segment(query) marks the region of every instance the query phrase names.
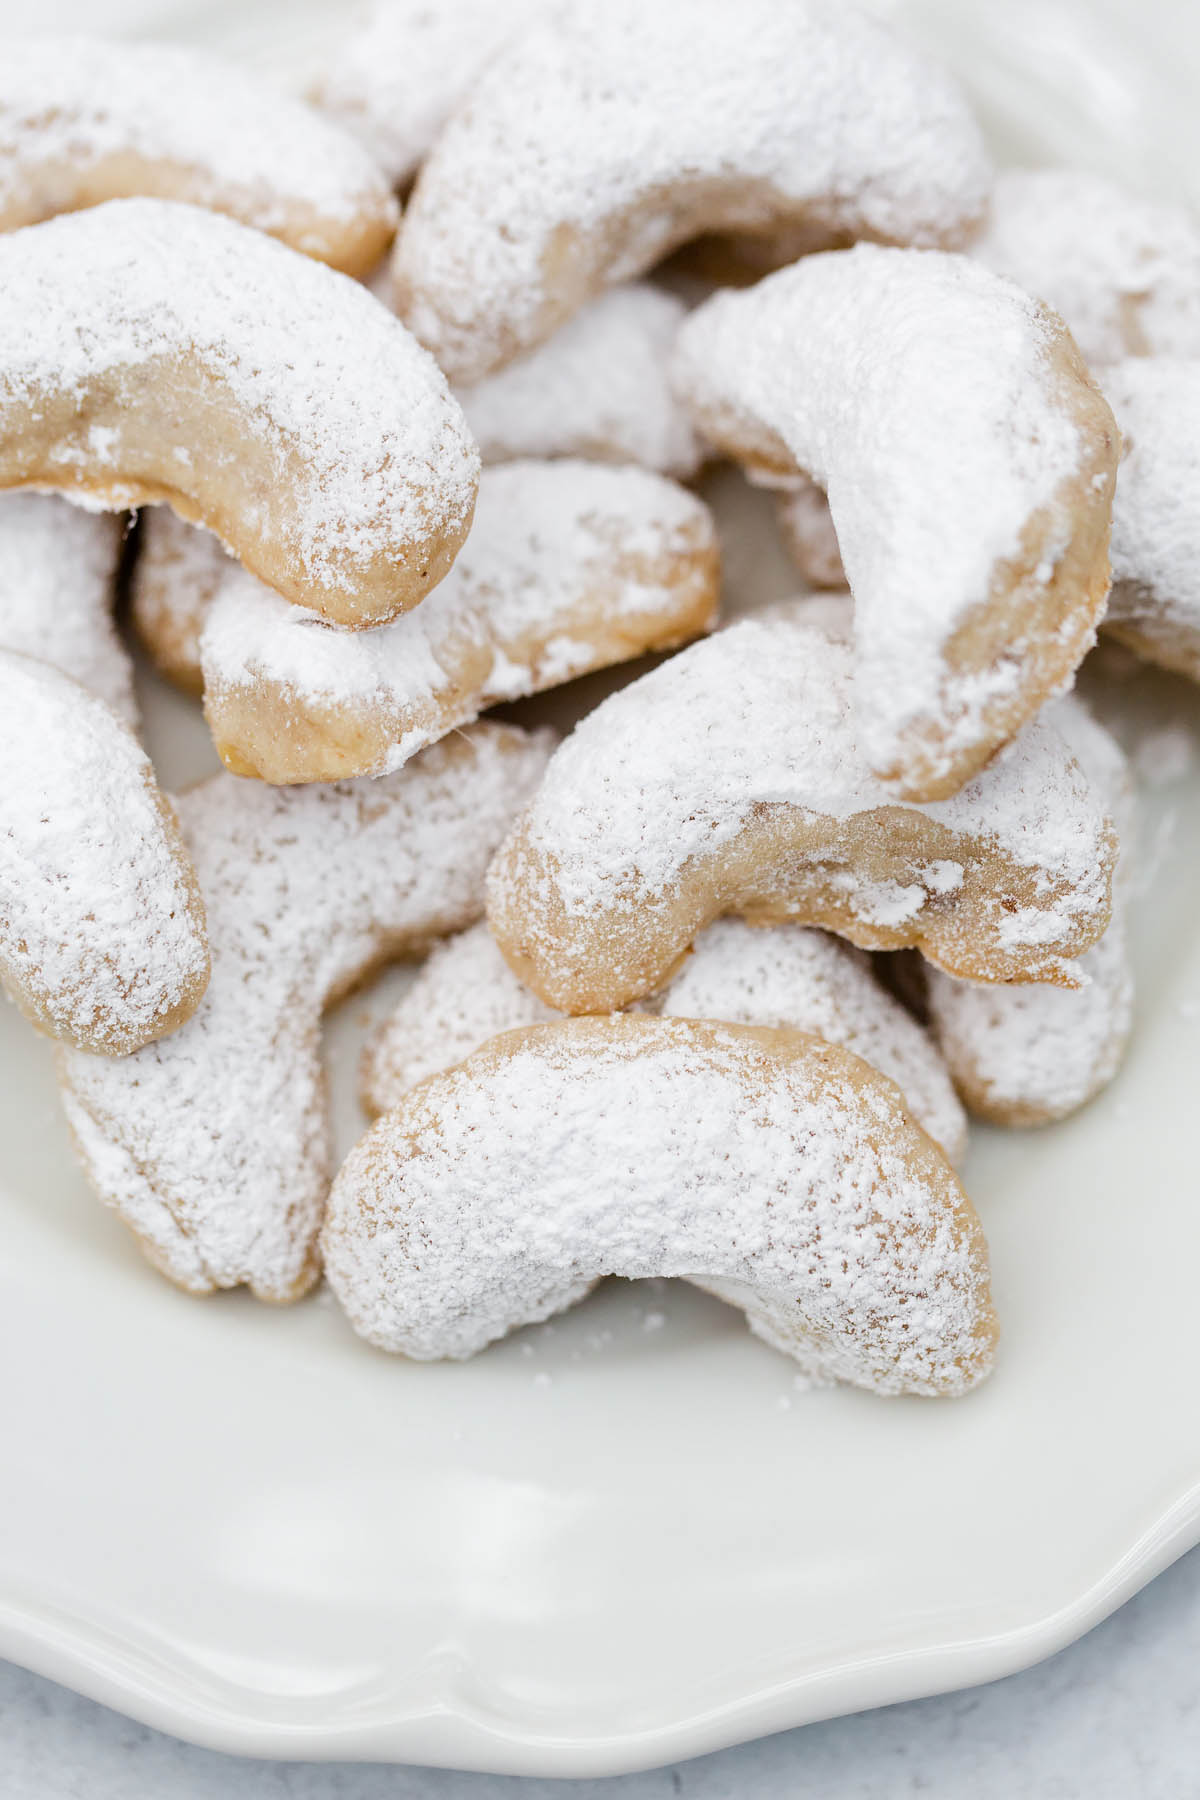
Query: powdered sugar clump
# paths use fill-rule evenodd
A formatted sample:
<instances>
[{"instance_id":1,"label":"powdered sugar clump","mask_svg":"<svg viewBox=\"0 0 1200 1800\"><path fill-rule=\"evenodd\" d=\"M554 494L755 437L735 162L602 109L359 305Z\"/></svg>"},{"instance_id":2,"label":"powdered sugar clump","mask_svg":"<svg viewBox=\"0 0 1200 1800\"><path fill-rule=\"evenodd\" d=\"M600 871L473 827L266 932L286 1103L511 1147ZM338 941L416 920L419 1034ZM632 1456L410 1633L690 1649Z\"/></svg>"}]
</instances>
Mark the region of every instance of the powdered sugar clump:
<instances>
[{"instance_id":1,"label":"powdered sugar clump","mask_svg":"<svg viewBox=\"0 0 1200 1800\"><path fill-rule=\"evenodd\" d=\"M328 232L362 219L377 258L395 226L396 210L379 170L355 140L314 111L235 65L187 47L109 41L98 37L9 37L0 69L0 211L10 224L25 224L117 194L137 192L184 200L230 214L263 231L283 236L298 249L329 257ZM130 187L130 159L138 160L137 186Z\"/></svg>"},{"instance_id":2,"label":"powdered sugar clump","mask_svg":"<svg viewBox=\"0 0 1200 1800\"><path fill-rule=\"evenodd\" d=\"M127 724L136 725L137 715L130 662L112 622L114 587L123 534L122 521L111 516L86 513L54 496L7 494L0 496L0 648L38 657L63 671L106 702Z\"/></svg>"},{"instance_id":3,"label":"powdered sugar clump","mask_svg":"<svg viewBox=\"0 0 1200 1800\"><path fill-rule=\"evenodd\" d=\"M261 1297L286 1300L304 1289L315 1275L313 1246L328 1183L330 1150L323 1080L318 1059L319 1019L324 1006L383 957L416 952L445 932L460 929L479 913L486 862L506 823L534 785L546 759L547 744L511 729L486 725L434 750L389 780L281 790L219 774L182 797L178 806L208 907L214 974L195 1017L174 1036L118 1063L70 1053L60 1061L64 1102L85 1166L102 1198L121 1213L163 1271L194 1292L248 1282Z\"/></svg>"},{"instance_id":4,"label":"powdered sugar clump","mask_svg":"<svg viewBox=\"0 0 1200 1800\"><path fill-rule=\"evenodd\" d=\"M1087 361L1096 367L1130 355L1200 356L1200 221L1183 206L1134 194L1104 176L1080 169L1005 170L997 177L987 227L971 254L1060 312Z\"/></svg>"},{"instance_id":5,"label":"powdered sugar clump","mask_svg":"<svg viewBox=\"0 0 1200 1800\"><path fill-rule=\"evenodd\" d=\"M0 651L0 750L6 775L0 807L0 975L24 1011L53 1035L110 1055L123 1054L169 1027L199 995L209 967L203 912L179 837L155 784L151 766L132 734L105 704L54 668L27 657Z\"/></svg>"},{"instance_id":6,"label":"powdered sugar clump","mask_svg":"<svg viewBox=\"0 0 1200 1800\"><path fill-rule=\"evenodd\" d=\"M489 68L445 130L422 171L399 237L394 267L403 314L457 383L475 381L544 339L593 293L642 273L676 246L705 230L770 231L795 221L895 242L960 242L986 201L990 172L980 136L964 100L946 75L848 4L830 8L814 0L747 0L735 7L722 0L608 0L603 7L577 0L526 33Z\"/></svg>"},{"instance_id":7,"label":"powdered sugar clump","mask_svg":"<svg viewBox=\"0 0 1200 1800\"><path fill-rule=\"evenodd\" d=\"M465 533L474 499L478 460L461 415L435 365L389 313L358 284L227 218L174 202L122 200L0 237L0 365L4 379L5 476L9 485L54 485L123 505L142 482L176 489L256 568L273 557L285 565L312 604L352 616L379 607L403 577L418 584L449 538ZM75 403L66 419L58 395Z\"/></svg>"},{"instance_id":8,"label":"powdered sugar clump","mask_svg":"<svg viewBox=\"0 0 1200 1800\"><path fill-rule=\"evenodd\" d=\"M1064 396L1062 371L1052 359L1062 334L1032 299L963 257L861 246L849 252L811 256L742 293L720 293L692 314L679 335L674 378L702 433L768 479L788 483L800 469L825 488L857 617L861 731L872 765L887 771L906 759L905 737L919 741L939 777L949 771L955 753L988 738L988 710L1019 699L1042 647L1021 642L1017 623L985 664L966 668L955 638L997 603L999 578L1007 564L1020 571L1026 533L1038 515L1047 515L1045 563L1025 576L1030 608L1070 550L1079 522L1062 490L1083 473L1092 449ZM1081 593L1080 657L1089 643L1103 589ZM1026 717L1047 695L1040 686L1028 695Z\"/></svg>"},{"instance_id":9,"label":"powdered sugar clump","mask_svg":"<svg viewBox=\"0 0 1200 1800\"><path fill-rule=\"evenodd\" d=\"M601 1275L685 1276L746 1310L753 1329L814 1374L856 1382L877 1392L960 1393L987 1373L993 1337L983 1237L943 1158L911 1123L895 1089L845 1053L805 1036L673 1019L614 1018L564 1021L501 1037L450 1072L421 1084L352 1151L334 1183L323 1241L328 1277L356 1329L376 1344L420 1358L467 1357L518 1324L546 1318L582 1297Z\"/></svg>"},{"instance_id":10,"label":"powdered sugar clump","mask_svg":"<svg viewBox=\"0 0 1200 1800\"><path fill-rule=\"evenodd\" d=\"M473 387L458 390L458 396L485 463L525 456L576 456L614 462L630 461L683 479L695 473L703 453L685 410L673 394L668 378L669 356L687 308L676 297L647 283L633 283L613 289L587 304L545 343Z\"/></svg>"}]
</instances>

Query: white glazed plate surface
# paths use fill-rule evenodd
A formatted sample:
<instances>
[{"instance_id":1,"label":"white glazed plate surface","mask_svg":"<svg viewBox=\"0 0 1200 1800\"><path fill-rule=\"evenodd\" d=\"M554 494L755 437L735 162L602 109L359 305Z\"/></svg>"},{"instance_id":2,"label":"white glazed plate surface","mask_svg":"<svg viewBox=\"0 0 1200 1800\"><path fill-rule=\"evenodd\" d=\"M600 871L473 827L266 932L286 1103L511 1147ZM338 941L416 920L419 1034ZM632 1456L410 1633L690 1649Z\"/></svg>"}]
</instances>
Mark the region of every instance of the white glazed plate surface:
<instances>
[{"instance_id":1,"label":"white glazed plate surface","mask_svg":"<svg viewBox=\"0 0 1200 1800\"><path fill-rule=\"evenodd\" d=\"M536 1773L590 1774L650 1765L819 1717L983 1680L1035 1661L1095 1623L1200 1536L1200 1419L1191 1394L1200 1357L1200 1218L1191 1134L1200 1028L1200 695L1108 654L1087 689L1158 778L1146 793L1134 938L1141 992L1134 1050L1115 1087L1076 1121L1039 1134L977 1131L965 1175L990 1239L1004 1340L996 1375L967 1401L941 1404L797 1389L790 1363L750 1339L738 1314L678 1284L609 1284L570 1316L516 1336L466 1366L409 1366L359 1344L323 1291L293 1309L270 1310L239 1294L197 1303L160 1281L74 1169L56 1102L49 1051L6 1006L0 1013L0 1199L5 1233L0 1282L0 1652L160 1727L223 1749L296 1757L362 1757ZM1096 70L1040 140L1012 95L983 1L927 1L916 24L946 43L1011 137L1085 157L1106 103ZM1139 167L1166 186L1174 147L1171 80L1133 59L1146 11L1113 0L1088 42L1126 94L1138 133L1158 97L1163 117ZM729 475L714 483L729 530L730 586L741 603L789 591L762 504ZM212 756L193 712L151 680L143 683L151 749L170 784L204 773ZM345 1005L328 1035L343 1146L362 1129L352 1093L357 1042L405 976ZM247 9L202 18L203 34L262 50L282 14ZM1041 28L1073 30L1095 10L1038 3ZM197 17L156 9L163 30L195 34ZM1158 44L1165 66L1195 52L1179 18L1179 44ZM1038 62L1039 80L1085 65L1076 57Z\"/></svg>"}]
</instances>

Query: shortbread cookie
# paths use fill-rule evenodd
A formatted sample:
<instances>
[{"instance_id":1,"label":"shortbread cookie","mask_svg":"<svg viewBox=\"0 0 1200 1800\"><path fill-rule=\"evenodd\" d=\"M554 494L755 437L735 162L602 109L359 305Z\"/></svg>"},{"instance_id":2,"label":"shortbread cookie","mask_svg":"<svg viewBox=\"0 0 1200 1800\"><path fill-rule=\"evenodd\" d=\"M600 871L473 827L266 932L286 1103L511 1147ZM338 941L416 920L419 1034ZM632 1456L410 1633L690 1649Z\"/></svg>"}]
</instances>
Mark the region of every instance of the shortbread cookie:
<instances>
[{"instance_id":1,"label":"shortbread cookie","mask_svg":"<svg viewBox=\"0 0 1200 1800\"><path fill-rule=\"evenodd\" d=\"M199 697L204 689L199 647L204 626L224 576L238 566L212 532L187 522L163 504L143 509L139 521L137 551L130 579L130 611L137 634L161 673L184 691Z\"/></svg>"},{"instance_id":2,"label":"shortbread cookie","mask_svg":"<svg viewBox=\"0 0 1200 1800\"><path fill-rule=\"evenodd\" d=\"M1138 357L1104 370L1104 383L1125 438L1125 454L1120 467L1113 513L1112 546L1113 587L1104 621L1104 630L1153 662L1200 681L1200 360Z\"/></svg>"},{"instance_id":3,"label":"shortbread cookie","mask_svg":"<svg viewBox=\"0 0 1200 1800\"><path fill-rule=\"evenodd\" d=\"M112 515L87 513L55 496L27 494L0 495L0 648L38 657L64 672L108 704L126 724L136 726L138 716L130 662L112 619L115 580L122 550L124 521Z\"/></svg>"},{"instance_id":4,"label":"shortbread cookie","mask_svg":"<svg viewBox=\"0 0 1200 1800\"><path fill-rule=\"evenodd\" d=\"M488 70L445 130L421 172L399 237L393 265L399 311L457 384L477 381L548 337L593 294L640 274L689 238L716 229L770 233L793 223L854 238L921 244L960 244L983 211L991 176L980 135L962 97L946 75L848 4L831 9L815 0L743 0L606 1L575 0L520 37Z\"/></svg>"},{"instance_id":5,"label":"shortbread cookie","mask_svg":"<svg viewBox=\"0 0 1200 1800\"><path fill-rule=\"evenodd\" d=\"M103 509L167 500L182 516L206 524L260 577L290 600L356 628L384 621L416 604L445 574L470 524L479 460L464 421L437 368L394 318L360 285L227 218L177 203L138 199L114 202L0 237L0 487L55 488Z\"/></svg>"},{"instance_id":6,"label":"shortbread cookie","mask_svg":"<svg viewBox=\"0 0 1200 1800\"><path fill-rule=\"evenodd\" d=\"M504 46L532 21L550 10L550 0L376 0L351 21L312 87L313 101L361 141L396 188L407 185L457 107Z\"/></svg>"},{"instance_id":7,"label":"shortbread cookie","mask_svg":"<svg viewBox=\"0 0 1200 1800\"><path fill-rule=\"evenodd\" d=\"M1089 985L1074 991L1041 985L991 986L956 980L936 970L928 970L928 1000L930 1023L965 1105L975 1115L1006 1126L1035 1126L1063 1119L1093 1099L1118 1073L1132 1027L1134 994L1123 909L1114 904L1113 922L1098 943L1078 960Z\"/></svg>"},{"instance_id":8,"label":"shortbread cookie","mask_svg":"<svg viewBox=\"0 0 1200 1800\"><path fill-rule=\"evenodd\" d=\"M364 1048L360 1071L359 1100L371 1118L397 1107L414 1085L459 1063L493 1037L524 1026L554 1022L563 1016L543 1003L510 969L484 920L436 946L396 1007L374 1032Z\"/></svg>"},{"instance_id":9,"label":"shortbread cookie","mask_svg":"<svg viewBox=\"0 0 1200 1800\"><path fill-rule=\"evenodd\" d=\"M1200 225L1185 207L1137 198L1103 177L1080 170L1009 170L998 175L988 228L972 252L978 259L1054 307L1064 319L1087 362L1100 373L1102 387L1125 436L1145 422L1132 391L1141 380L1155 382L1135 362L1118 375L1105 366L1125 357L1200 356ZM1112 551L1114 587L1104 624L1152 659L1191 674L1196 654L1181 642L1190 633L1162 620L1162 599L1151 599L1147 610L1164 655L1135 640L1136 621L1121 615L1146 603L1121 569L1130 487L1141 484L1148 457L1142 453L1135 474L1123 465L1114 506ZM837 537L824 494L813 483L780 494L779 521L786 545L803 579L814 588L836 588L846 584ZM1181 408L1164 392L1163 403L1179 421ZM1174 536L1170 532L1154 546L1154 561Z\"/></svg>"},{"instance_id":10,"label":"shortbread cookie","mask_svg":"<svg viewBox=\"0 0 1200 1800\"><path fill-rule=\"evenodd\" d=\"M714 524L705 506L682 488L648 470L566 461L516 462L485 471L471 536L446 579L415 613L370 632L341 632L285 602L230 562L202 636L201 651L206 713L219 753L232 771L278 783L319 781L394 771L418 750L501 700L513 700L651 650L672 647L712 627L720 582Z\"/></svg>"},{"instance_id":11,"label":"shortbread cookie","mask_svg":"<svg viewBox=\"0 0 1200 1800\"><path fill-rule=\"evenodd\" d=\"M671 485L629 469L614 471L564 460L560 474L516 458L518 470L485 472L469 548L419 616L419 639L386 626L349 642L344 634L323 634L326 712L339 667L360 692L369 670L373 706L391 691L393 708L410 705L436 687L448 699L447 670L429 659L463 654L480 667L493 655L486 686L502 690L475 706L515 697L518 685L535 679L530 663L530 605L553 640L554 658L542 653L536 660L559 680L704 631L711 624L719 577L716 540L706 508ZM219 591L228 579L235 597L234 615L244 629L230 636L234 687L240 691L247 659L266 654L268 640L281 631L304 673L318 673L310 618L300 610L294 622L241 572L212 534L189 526L165 507L145 511L131 585L132 613L139 635L162 673L187 692L202 693L201 638ZM553 625L554 591L581 616L583 581L599 581L594 605L608 593L610 615L619 599L627 609L640 586L647 599L640 623L626 611L620 640L593 646L597 661L583 662L586 646ZM488 607L474 644L454 647L446 629L462 630L464 605ZM311 732L324 731L318 714L293 722ZM515 631L520 641L494 653L497 638ZM660 589L659 614L652 616L649 596ZM209 656L216 658L219 632L215 629ZM503 587L508 587L508 606L497 604ZM655 634L636 646L637 630ZM306 705L297 689L289 702Z\"/></svg>"},{"instance_id":12,"label":"shortbread cookie","mask_svg":"<svg viewBox=\"0 0 1200 1800\"><path fill-rule=\"evenodd\" d=\"M552 760L542 787L501 848L489 874L489 917L513 970L549 1004L571 1013L612 1010L664 986L700 930L723 914L823 926L868 949L915 947L951 973L992 981L1046 980L1074 987L1073 959L1098 939L1108 922L1115 838L1104 806L1050 715L1040 717L958 794L943 802L905 806L870 773L856 738L853 653L847 641L805 618L804 608L746 621L688 649L610 698L580 723Z\"/></svg>"},{"instance_id":13,"label":"shortbread cookie","mask_svg":"<svg viewBox=\"0 0 1200 1800\"><path fill-rule=\"evenodd\" d=\"M685 409L675 397L668 378L669 357L687 308L674 296L643 281L617 287L589 302L544 344L473 387L458 390L458 396L485 463L530 457L576 456L610 462L632 462L684 479L696 473L704 454Z\"/></svg>"},{"instance_id":14,"label":"shortbread cookie","mask_svg":"<svg viewBox=\"0 0 1200 1800\"><path fill-rule=\"evenodd\" d=\"M547 1318L582 1298L601 1276L685 1277L744 1310L752 1329L818 1379L841 1379L883 1394L956 1395L974 1386L992 1366L996 1327L989 1294L987 1249L978 1220L941 1152L911 1120L898 1089L855 1056L804 1034L676 1019L613 1017L535 1026L498 1037L453 1070L422 1083L359 1143L335 1179L322 1241L328 1278L356 1330L376 1345L422 1359L470 1356L518 1325Z\"/></svg>"},{"instance_id":15,"label":"shortbread cookie","mask_svg":"<svg viewBox=\"0 0 1200 1800\"><path fill-rule=\"evenodd\" d=\"M329 1125L318 1048L321 1011L383 959L422 952L432 940L478 916L487 859L512 814L535 785L546 760L547 743L511 728L485 725L442 744L389 780L281 791L219 774L180 798L179 810L207 903L214 964L210 988L194 1018L175 1037L116 1064L71 1054L60 1061L64 1103L82 1161L100 1197L120 1213L157 1267L196 1294L247 1282L261 1299L290 1300L308 1288L316 1273L315 1241L330 1175Z\"/></svg>"},{"instance_id":16,"label":"shortbread cookie","mask_svg":"<svg viewBox=\"0 0 1200 1800\"><path fill-rule=\"evenodd\" d=\"M120 197L149 196L211 208L275 236L297 250L355 275L366 274L383 256L395 231L399 211L379 169L353 138L313 110L231 63L188 48L81 37L8 37L0 73L0 230L9 230Z\"/></svg>"},{"instance_id":17,"label":"shortbread cookie","mask_svg":"<svg viewBox=\"0 0 1200 1800\"><path fill-rule=\"evenodd\" d=\"M1116 424L1059 320L1012 285L962 257L861 245L849 251L809 257L746 292L718 294L689 317L678 337L674 378L704 437L767 482L788 486L799 471L824 487L855 605L861 738L872 770L909 799L941 799L955 792L1065 683L1093 641L1108 588L1108 534L1119 442Z\"/></svg>"},{"instance_id":18,"label":"shortbread cookie","mask_svg":"<svg viewBox=\"0 0 1200 1800\"><path fill-rule=\"evenodd\" d=\"M840 590L846 587L846 579L836 532L825 493L814 481L801 477L795 486L780 491L777 503L777 516L784 543L798 572L808 587L817 590Z\"/></svg>"},{"instance_id":19,"label":"shortbread cookie","mask_svg":"<svg viewBox=\"0 0 1200 1800\"><path fill-rule=\"evenodd\" d=\"M1094 1098L1118 1072L1133 1024L1134 983L1126 941L1134 822L1133 789L1124 755L1110 734L1075 699L1065 699L1056 708L1055 719L1096 788L1106 794L1122 841L1122 853L1113 882L1111 923L1101 939L1078 959L1078 970L1088 984L1074 991L1042 985L984 986L928 969L926 997L929 1020L960 1093L972 1112L1002 1125L1031 1127L1064 1118Z\"/></svg>"},{"instance_id":20,"label":"shortbread cookie","mask_svg":"<svg viewBox=\"0 0 1200 1800\"><path fill-rule=\"evenodd\" d=\"M660 1015L803 1031L850 1050L898 1084L912 1115L955 1163L966 1147L966 1122L945 1067L931 1041L911 1014L877 982L866 955L823 933L788 924L757 928L731 918L708 927L657 1004ZM499 1033L558 1017L512 973L484 922L436 947L410 989L368 1043L362 1063L361 1098L372 1116L391 1110L417 1082L454 1065Z\"/></svg>"},{"instance_id":21,"label":"shortbread cookie","mask_svg":"<svg viewBox=\"0 0 1200 1800\"><path fill-rule=\"evenodd\" d=\"M686 960L655 1005L660 1016L699 1019L803 1032L850 1051L897 1085L913 1118L956 1164L966 1151L967 1123L945 1066L929 1037L904 1006L878 982L867 954L828 934L791 923L756 927L739 918L719 920L700 934Z\"/></svg>"},{"instance_id":22,"label":"shortbread cookie","mask_svg":"<svg viewBox=\"0 0 1200 1800\"><path fill-rule=\"evenodd\" d=\"M150 764L131 732L104 702L46 663L0 650L0 750L6 773L0 808L0 981L25 1015L40 1029L95 1056L97 1068L175 1030L196 1008L210 973L204 907L173 811L159 790Z\"/></svg>"},{"instance_id":23,"label":"shortbread cookie","mask_svg":"<svg viewBox=\"0 0 1200 1800\"><path fill-rule=\"evenodd\" d=\"M1105 177L1082 169L1007 170L997 177L986 230L972 248L972 254L998 273L1009 277L1060 313L1089 364L1096 368L1124 357L1149 355L1200 356L1200 222L1190 210L1173 202L1138 196Z\"/></svg>"}]
</instances>

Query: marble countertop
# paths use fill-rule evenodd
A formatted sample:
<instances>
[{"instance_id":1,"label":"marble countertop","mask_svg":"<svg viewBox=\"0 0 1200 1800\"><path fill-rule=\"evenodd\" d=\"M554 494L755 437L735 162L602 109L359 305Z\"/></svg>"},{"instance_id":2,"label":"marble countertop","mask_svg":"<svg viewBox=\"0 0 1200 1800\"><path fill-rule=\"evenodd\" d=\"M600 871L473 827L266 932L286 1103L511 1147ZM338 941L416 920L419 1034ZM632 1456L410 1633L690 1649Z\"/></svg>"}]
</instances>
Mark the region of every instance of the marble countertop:
<instances>
[{"instance_id":1,"label":"marble countertop","mask_svg":"<svg viewBox=\"0 0 1200 1800\"><path fill-rule=\"evenodd\" d=\"M898 1800L905 1795L944 1800L1178 1800L1200 1793L1200 1547L1082 1641L1032 1670L981 1688L816 1725L645 1775L578 1782L529 1780L365 1765L261 1763L193 1749L8 1665L0 1665L0 1792L6 1800L297 1800L674 1800Z\"/></svg>"}]
</instances>

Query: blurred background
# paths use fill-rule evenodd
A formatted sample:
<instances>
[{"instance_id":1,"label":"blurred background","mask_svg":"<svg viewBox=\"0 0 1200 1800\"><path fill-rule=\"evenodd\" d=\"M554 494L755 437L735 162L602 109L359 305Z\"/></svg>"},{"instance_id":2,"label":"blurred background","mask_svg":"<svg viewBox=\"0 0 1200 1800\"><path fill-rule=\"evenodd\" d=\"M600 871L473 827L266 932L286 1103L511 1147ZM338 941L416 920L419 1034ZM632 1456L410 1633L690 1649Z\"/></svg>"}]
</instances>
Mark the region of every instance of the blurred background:
<instances>
[{"instance_id":1,"label":"blurred background","mask_svg":"<svg viewBox=\"0 0 1200 1800\"><path fill-rule=\"evenodd\" d=\"M1197 96L1200 91L1200 6L1193 0L990 0L866 0L873 10L902 22L908 34L943 56L964 80L998 148L1008 161L1075 161L1121 177L1130 184L1200 202L1200 159L1195 155ZM301 85L348 16L348 0L131 0L55 0L36 8L0 0L0 28L9 32L78 30L202 41L277 70L288 85Z\"/></svg>"}]
</instances>

